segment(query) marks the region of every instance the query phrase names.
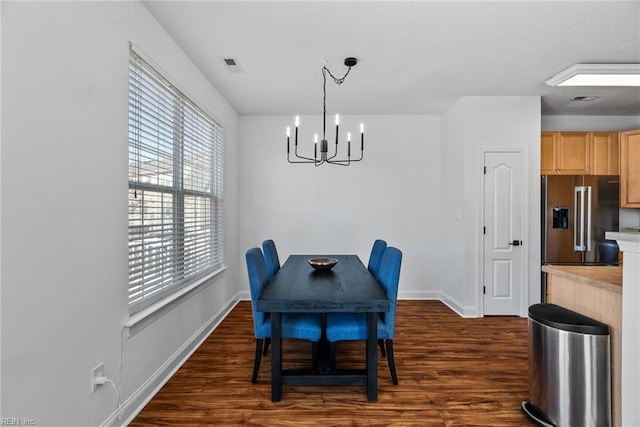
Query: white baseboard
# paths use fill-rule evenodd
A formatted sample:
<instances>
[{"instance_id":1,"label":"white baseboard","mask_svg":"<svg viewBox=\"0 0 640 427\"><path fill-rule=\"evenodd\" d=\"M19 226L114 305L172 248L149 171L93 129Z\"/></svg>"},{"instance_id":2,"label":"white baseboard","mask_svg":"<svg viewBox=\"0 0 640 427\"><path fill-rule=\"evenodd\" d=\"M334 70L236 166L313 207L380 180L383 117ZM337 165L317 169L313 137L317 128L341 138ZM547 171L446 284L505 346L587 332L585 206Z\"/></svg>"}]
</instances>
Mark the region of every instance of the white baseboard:
<instances>
[{"instance_id":1,"label":"white baseboard","mask_svg":"<svg viewBox=\"0 0 640 427\"><path fill-rule=\"evenodd\" d=\"M444 292L440 292L440 300L459 315L464 318L475 318L480 317L478 308L474 306L464 306L458 301L454 298Z\"/></svg>"},{"instance_id":2,"label":"white baseboard","mask_svg":"<svg viewBox=\"0 0 640 427\"><path fill-rule=\"evenodd\" d=\"M428 291L409 291L399 292L398 297L399 300L439 300L450 308L460 316L466 318L471 318L480 317L479 314L478 308L474 306L464 306L456 300L456 299L441 291L430 290Z\"/></svg>"},{"instance_id":3,"label":"white baseboard","mask_svg":"<svg viewBox=\"0 0 640 427\"><path fill-rule=\"evenodd\" d=\"M144 407L166 383L218 326L237 304L239 299L239 294L236 294L217 312L182 346L143 384L122 404L121 410L117 410L108 417L100 426L104 427L127 426L140 412Z\"/></svg>"},{"instance_id":4,"label":"white baseboard","mask_svg":"<svg viewBox=\"0 0 640 427\"><path fill-rule=\"evenodd\" d=\"M405 300L441 300L441 292L439 291L427 290L429 291L398 291L398 299L400 300L404 299Z\"/></svg>"}]
</instances>

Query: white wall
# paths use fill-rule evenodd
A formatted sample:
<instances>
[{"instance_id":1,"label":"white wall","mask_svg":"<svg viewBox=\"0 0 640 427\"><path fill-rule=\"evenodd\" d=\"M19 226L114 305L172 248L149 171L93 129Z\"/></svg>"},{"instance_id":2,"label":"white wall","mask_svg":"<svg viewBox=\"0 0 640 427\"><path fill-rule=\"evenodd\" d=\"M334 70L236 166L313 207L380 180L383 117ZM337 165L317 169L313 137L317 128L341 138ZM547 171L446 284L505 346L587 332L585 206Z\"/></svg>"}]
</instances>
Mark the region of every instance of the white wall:
<instances>
[{"instance_id":1,"label":"white wall","mask_svg":"<svg viewBox=\"0 0 640 427\"><path fill-rule=\"evenodd\" d=\"M540 128L540 99L536 97L466 97L442 116L387 116L343 117L345 128L357 129L357 121L364 120L367 130L364 162L346 168L335 166L291 165L286 162L285 128L292 125L292 118L279 116L243 116L240 120L241 137L240 158L240 247L242 252L270 237L276 240L282 263L290 253L329 253L356 252L366 263L373 239L382 238L402 249L405 255L399 293L399 298L442 298L461 314L471 316L482 315L479 298L481 202L479 198L482 173L481 151L483 147L521 147L528 155L529 205L529 234L523 240L528 244L529 258L526 262L530 303L540 302L539 138ZM321 127L321 117L302 117L300 130L306 134L308 155L312 157L311 136ZM334 137L332 127L329 132L329 141Z\"/></svg>"},{"instance_id":2,"label":"white wall","mask_svg":"<svg viewBox=\"0 0 640 427\"><path fill-rule=\"evenodd\" d=\"M286 158L286 126L293 126L293 118L281 116L243 116L240 120L241 138L240 157L240 247L242 253L252 246L259 246L264 239L274 238L282 263L290 253L357 253L366 265L374 239L381 238L404 252L399 294L405 298L439 297L438 256L444 243L438 239L440 220L440 118L436 116L369 116L357 117L341 116L344 138L349 128L355 136L360 120L366 127L364 161L345 167L330 165L316 167L312 164L288 164ZM300 131L305 140L306 155L313 156L312 135L322 129L322 116L303 116ZM359 141L352 143L352 154L359 155ZM334 128L330 125L327 139L334 141ZM247 278L243 277L245 289L248 289Z\"/></svg>"},{"instance_id":3,"label":"white wall","mask_svg":"<svg viewBox=\"0 0 640 427\"><path fill-rule=\"evenodd\" d=\"M152 392L194 339L236 295L237 225L237 115L139 3L119 2L2 2L2 76L1 239L2 417L30 418L38 425L88 426L116 422L116 396L108 385L90 394L90 370L103 361L107 375L118 383L122 325L127 319L127 131L128 42L132 40L224 125L226 140L225 259L230 268L224 276L124 342L123 395L126 416Z\"/></svg>"},{"instance_id":4,"label":"white wall","mask_svg":"<svg viewBox=\"0 0 640 427\"><path fill-rule=\"evenodd\" d=\"M442 120L442 193L440 239L450 245L445 249L443 263L448 268L440 279L444 300L463 315L473 316L482 315L480 296L482 266L481 268L482 202L480 198L483 174L482 150L488 148L522 148L528 157L527 170L529 194L529 234L522 239L528 247L529 258L524 267L528 269L529 305L540 301L540 223L539 202L540 198L539 167L540 97L465 97L444 114ZM521 315L527 315L525 310Z\"/></svg>"}]
</instances>

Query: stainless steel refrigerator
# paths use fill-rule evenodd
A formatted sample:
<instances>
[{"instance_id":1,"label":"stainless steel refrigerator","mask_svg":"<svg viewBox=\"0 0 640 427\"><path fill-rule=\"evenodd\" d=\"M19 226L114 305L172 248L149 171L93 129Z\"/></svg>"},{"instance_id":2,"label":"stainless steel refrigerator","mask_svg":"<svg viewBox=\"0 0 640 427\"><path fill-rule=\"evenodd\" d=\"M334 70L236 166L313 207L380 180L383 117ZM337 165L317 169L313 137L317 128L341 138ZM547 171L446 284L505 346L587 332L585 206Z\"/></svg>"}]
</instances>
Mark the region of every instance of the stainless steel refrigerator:
<instances>
[{"instance_id":1,"label":"stainless steel refrigerator","mask_svg":"<svg viewBox=\"0 0 640 427\"><path fill-rule=\"evenodd\" d=\"M618 265L618 248L616 242L605 239L605 231L619 231L619 176L559 175L548 175L541 178L542 188L542 264L601 265Z\"/></svg>"}]
</instances>

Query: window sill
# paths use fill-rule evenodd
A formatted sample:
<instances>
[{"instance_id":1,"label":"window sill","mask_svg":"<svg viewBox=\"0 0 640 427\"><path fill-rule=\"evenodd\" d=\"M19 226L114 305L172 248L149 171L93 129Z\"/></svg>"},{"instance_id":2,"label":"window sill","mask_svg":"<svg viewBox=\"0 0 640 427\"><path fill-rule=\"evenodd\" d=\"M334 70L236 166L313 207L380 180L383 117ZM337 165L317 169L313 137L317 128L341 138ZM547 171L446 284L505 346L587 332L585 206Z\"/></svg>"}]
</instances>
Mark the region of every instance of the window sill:
<instances>
[{"instance_id":1,"label":"window sill","mask_svg":"<svg viewBox=\"0 0 640 427\"><path fill-rule=\"evenodd\" d=\"M181 289L167 297L131 316L125 324L124 327L126 331L127 337L134 335L187 299L204 288L208 284L213 280L222 276L228 267L222 266L221 268L201 278L195 282Z\"/></svg>"}]
</instances>

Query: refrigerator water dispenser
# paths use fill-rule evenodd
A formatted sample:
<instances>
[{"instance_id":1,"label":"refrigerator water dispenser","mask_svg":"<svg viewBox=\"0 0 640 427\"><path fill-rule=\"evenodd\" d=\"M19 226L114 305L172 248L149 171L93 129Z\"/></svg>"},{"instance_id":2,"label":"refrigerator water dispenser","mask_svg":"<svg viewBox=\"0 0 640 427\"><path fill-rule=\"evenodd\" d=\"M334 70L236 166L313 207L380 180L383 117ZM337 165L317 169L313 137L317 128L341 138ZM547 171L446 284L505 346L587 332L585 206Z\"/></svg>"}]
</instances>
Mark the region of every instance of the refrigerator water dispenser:
<instances>
[{"instance_id":1,"label":"refrigerator water dispenser","mask_svg":"<svg viewBox=\"0 0 640 427\"><path fill-rule=\"evenodd\" d=\"M555 206L551 209L553 209L553 222L552 227L558 229L569 229L569 208L562 206Z\"/></svg>"}]
</instances>

